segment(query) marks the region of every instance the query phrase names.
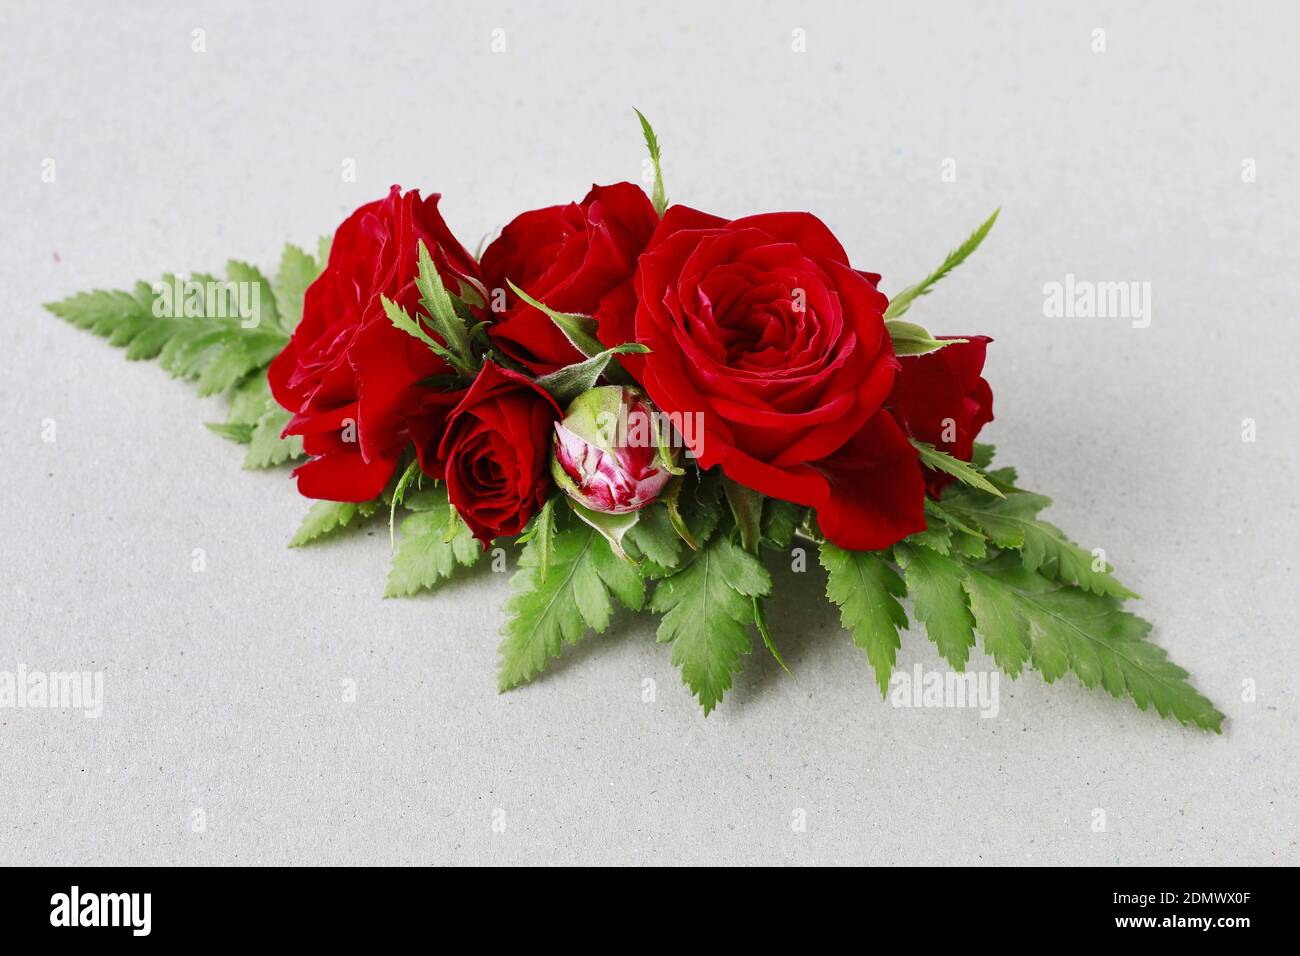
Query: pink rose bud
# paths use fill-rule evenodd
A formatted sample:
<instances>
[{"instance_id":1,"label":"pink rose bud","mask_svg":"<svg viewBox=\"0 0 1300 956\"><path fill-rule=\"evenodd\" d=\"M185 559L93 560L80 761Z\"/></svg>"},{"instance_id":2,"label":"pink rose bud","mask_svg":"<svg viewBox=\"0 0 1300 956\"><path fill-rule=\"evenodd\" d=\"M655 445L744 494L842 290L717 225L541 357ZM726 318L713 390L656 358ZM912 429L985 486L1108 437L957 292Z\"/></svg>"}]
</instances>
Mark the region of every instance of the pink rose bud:
<instances>
[{"instance_id":1,"label":"pink rose bud","mask_svg":"<svg viewBox=\"0 0 1300 956\"><path fill-rule=\"evenodd\" d=\"M571 403L562 421L556 422L551 473L557 485L574 501L592 511L608 514L625 514L639 510L656 499L675 472L675 451L667 448L660 429L659 413L639 391L621 386L603 386L586 391Z\"/></svg>"}]
</instances>

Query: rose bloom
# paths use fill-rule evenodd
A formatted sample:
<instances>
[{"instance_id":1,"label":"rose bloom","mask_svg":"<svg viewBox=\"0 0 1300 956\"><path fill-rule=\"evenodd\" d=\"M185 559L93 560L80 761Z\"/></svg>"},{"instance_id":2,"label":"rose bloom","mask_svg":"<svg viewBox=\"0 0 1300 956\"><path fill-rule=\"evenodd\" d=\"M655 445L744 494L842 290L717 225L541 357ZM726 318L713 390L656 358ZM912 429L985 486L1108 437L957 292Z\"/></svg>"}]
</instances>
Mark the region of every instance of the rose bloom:
<instances>
[{"instance_id":1,"label":"rose bloom","mask_svg":"<svg viewBox=\"0 0 1300 956\"><path fill-rule=\"evenodd\" d=\"M993 420L991 387L981 375L990 338L981 335L967 337L967 342L955 342L934 352L900 358L901 367L886 404L908 436L929 443L963 461L971 461L975 438L985 424ZM954 477L926 468L925 473L927 491L937 499Z\"/></svg>"},{"instance_id":2,"label":"rose bloom","mask_svg":"<svg viewBox=\"0 0 1300 956\"><path fill-rule=\"evenodd\" d=\"M655 501L672 478L675 449L662 450L656 409L650 406L639 391L616 385L596 387L577 397L565 411L564 418L555 424L555 453L551 473L560 489L578 504L598 513L625 514L637 511Z\"/></svg>"},{"instance_id":3,"label":"rose bloom","mask_svg":"<svg viewBox=\"0 0 1300 956\"><path fill-rule=\"evenodd\" d=\"M548 478L553 423L562 415L553 398L530 378L489 361L446 418L436 452L421 448L421 462L429 460L445 478L450 502L476 537L486 547L494 537L517 535L543 504L552 487Z\"/></svg>"},{"instance_id":4,"label":"rose bloom","mask_svg":"<svg viewBox=\"0 0 1300 956\"><path fill-rule=\"evenodd\" d=\"M821 529L834 544L854 550L880 549L924 528L924 486L916 452L894 419L881 408L899 368L882 318L888 299L875 288L878 276L853 270L841 245L822 222L808 213L773 213L729 221L677 205L667 211L640 260L635 279L636 309L630 318L626 309L608 308L598 315L599 333L606 345L633 339L651 348L649 354L624 357L624 365L638 377L657 406L671 415L702 415L703 434L693 438L693 449L702 467L720 466L728 477L763 494L815 508Z\"/></svg>"},{"instance_id":5,"label":"rose bloom","mask_svg":"<svg viewBox=\"0 0 1300 956\"><path fill-rule=\"evenodd\" d=\"M283 433L302 436L310 460L295 470L300 492L307 497L344 501L365 501L381 494L410 439L403 406L411 402L416 383L428 376L448 373L451 369L424 344L392 326L382 307L383 295L413 311L420 297L416 288L418 240L423 240L447 288L454 293L479 274L475 262L451 233L437 209L438 194L422 199L417 191L403 192L395 185L386 198L360 207L336 231L325 270L306 291L302 319L285 350L272 362L267 376L273 396L292 416Z\"/></svg>"},{"instance_id":6,"label":"rose bloom","mask_svg":"<svg viewBox=\"0 0 1300 956\"><path fill-rule=\"evenodd\" d=\"M483 279L489 290L504 290L506 308L488 329L492 340L502 352L539 375L584 359L546 315L523 302L509 289L508 279L534 298L559 311L592 315L608 292L631 279L639 256L659 221L652 205L642 188L626 182L606 186L594 186L580 203L553 206L522 213L507 225L500 236L485 249L481 261Z\"/></svg>"}]
</instances>

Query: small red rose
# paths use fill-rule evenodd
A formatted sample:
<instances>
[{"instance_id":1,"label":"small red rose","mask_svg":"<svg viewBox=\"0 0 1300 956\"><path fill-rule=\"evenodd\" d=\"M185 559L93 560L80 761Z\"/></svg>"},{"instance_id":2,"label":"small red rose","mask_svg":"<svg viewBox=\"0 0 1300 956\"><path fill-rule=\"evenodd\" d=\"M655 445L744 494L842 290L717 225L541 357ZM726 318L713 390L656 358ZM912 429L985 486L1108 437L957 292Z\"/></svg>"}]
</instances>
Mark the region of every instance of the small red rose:
<instances>
[{"instance_id":1,"label":"small red rose","mask_svg":"<svg viewBox=\"0 0 1300 956\"><path fill-rule=\"evenodd\" d=\"M516 217L484 251L481 262L483 279L489 291L489 304L501 300L506 307L489 329L493 342L503 353L540 375L584 359L546 315L518 299L509 288L507 279L544 304L559 311L594 315L606 294L631 280L637 260L659 221L652 205L642 188L626 182L594 187L581 202L530 210Z\"/></svg>"},{"instance_id":2,"label":"small red rose","mask_svg":"<svg viewBox=\"0 0 1300 956\"><path fill-rule=\"evenodd\" d=\"M990 337L978 335L948 345L934 352L900 358L901 368L886 403L901 427L912 438L929 443L961 460L971 461L975 439L984 425L993 420L991 387L981 374ZM926 468L924 472L928 492L937 499L954 477Z\"/></svg>"},{"instance_id":3,"label":"small red rose","mask_svg":"<svg viewBox=\"0 0 1300 956\"><path fill-rule=\"evenodd\" d=\"M517 535L543 504L550 490L549 467L553 423L559 419L562 412L549 394L528 377L488 361L448 417L436 452L436 467L445 477L449 501L485 548L494 537ZM423 448L420 460L435 457Z\"/></svg>"},{"instance_id":4,"label":"small red rose","mask_svg":"<svg viewBox=\"0 0 1300 956\"><path fill-rule=\"evenodd\" d=\"M858 550L878 550L924 528L924 486L915 449L883 406L899 366L882 318L888 300L876 289L877 276L853 270L841 245L822 222L808 213L774 213L728 221L677 205L668 210L642 256L635 279L637 306L631 322L619 311L598 316L604 343L633 339L649 347L650 353L624 361L662 411L684 419L699 414L702 433L689 438L702 467L720 466L728 477L763 494L815 508L822 532L838 546Z\"/></svg>"},{"instance_id":5,"label":"small red rose","mask_svg":"<svg viewBox=\"0 0 1300 956\"><path fill-rule=\"evenodd\" d=\"M437 209L438 194L422 199L417 191L403 192L395 185L387 197L360 207L336 230L325 271L306 291L302 318L288 345L271 364L267 378L274 398L292 414L284 434L301 435L310 461L295 470L300 492L307 497L343 501L365 501L381 494L410 438L403 410L415 397L416 384L424 377L448 373L449 367L420 341L393 327L382 309L382 295L413 311L418 299L416 284L418 243L423 240L446 286L455 293L464 281L477 281L477 264L451 233Z\"/></svg>"}]
</instances>

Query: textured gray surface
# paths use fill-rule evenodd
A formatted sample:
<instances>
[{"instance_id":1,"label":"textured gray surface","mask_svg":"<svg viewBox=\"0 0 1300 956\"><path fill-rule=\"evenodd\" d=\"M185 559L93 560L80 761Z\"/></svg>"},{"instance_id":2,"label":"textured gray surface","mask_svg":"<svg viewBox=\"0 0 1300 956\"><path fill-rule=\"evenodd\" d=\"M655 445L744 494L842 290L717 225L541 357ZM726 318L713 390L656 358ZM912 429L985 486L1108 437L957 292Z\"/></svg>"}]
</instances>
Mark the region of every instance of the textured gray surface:
<instances>
[{"instance_id":1,"label":"textured gray surface","mask_svg":"<svg viewBox=\"0 0 1300 956\"><path fill-rule=\"evenodd\" d=\"M135 4L117 11L81 4L6 4L0 15L4 348L0 355L4 483L0 669L103 670L106 700L98 721L68 711L0 710L0 863L554 862L1297 863L1297 357L1300 353L1300 161L1293 100L1299 9L1293 4L957 5L653 4L617 12L610 3L357 5ZM444 192L446 217L470 247L521 209L579 197L590 182L639 177L643 155L631 104L658 124L671 197L725 214L807 207L827 219L861 267L884 272L887 292L921 275L996 205L1004 216L983 250L912 313L939 332L989 332L998 419L986 433L1029 486L1055 496L1054 519L1087 545L1104 544L1164 645L1229 716L1223 737L1184 730L1066 680L1050 689L1035 675L1003 683L999 715L892 708L876 699L867 667L819 596L823 575L778 569L772 623L798 679L758 652L719 712L703 720L645 619L625 619L528 688L498 697L493 662L506 576L480 572L432 597L381 601L388 545L380 529L310 551L283 548L304 509L284 473L241 473L238 451L201 427L220 407L41 311L39 302L174 270L215 268L232 255L272 266L284 239L306 243L393 182ZM1043 284L1065 277L1153 283L1153 321L1043 318ZM931 644L913 631L900 663L940 666ZM357 183L340 181L344 159L356 159ZM206 549L207 571L191 571L192 549ZM192 52L192 29L206 30L206 53ZM1257 182L1242 182L1242 160L1256 160ZM807 53L791 51L794 29L806 30ZM1106 53L1091 52L1095 27L1106 30ZM493 29L505 30L506 52L490 52Z\"/></svg>"}]
</instances>

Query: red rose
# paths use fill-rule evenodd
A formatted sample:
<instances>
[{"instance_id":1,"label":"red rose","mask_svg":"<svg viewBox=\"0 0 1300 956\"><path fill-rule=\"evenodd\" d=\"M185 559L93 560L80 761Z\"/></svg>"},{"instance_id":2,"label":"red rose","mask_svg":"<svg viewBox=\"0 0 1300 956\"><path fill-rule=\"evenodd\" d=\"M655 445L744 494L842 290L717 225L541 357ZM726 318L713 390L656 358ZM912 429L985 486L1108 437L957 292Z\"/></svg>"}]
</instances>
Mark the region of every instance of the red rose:
<instances>
[{"instance_id":1,"label":"red rose","mask_svg":"<svg viewBox=\"0 0 1300 956\"><path fill-rule=\"evenodd\" d=\"M506 310L488 330L495 344L506 354L539 375L583 359L545 314L519 300L509 288L508 279L536 299L559 311L594 314L607 293L629 280L659 218L642 188L626 182L607 186L594 186L581 203L548 207L526 212L515 218L483 252L481 267L487 289L504 291Z\"/></svg>"},{"instance_id":2,"label":"red rose","mask_svg":"<svg viewBox=\"0 0 1300 956\"><path fill-rule=\"evenodd\" d=\"M550 490L549 467L552 425L562 414L554 399L531 379L488 361L454 409L448 415L436 455L438 467L445 476L450 503L485 547L494 537L516 535L543 504Z\"/></svg>"},{"instance_id":3,"label":"red rose","mask_svg":"<svg viewBox=\"0 0 1300 956\"><path fill-rule=\"evenodd\" d=\"M306 291L302 319L284 351L271 364L267 378L276 401L293 414L284 433L303 436L305 452L313 458L295 471L300 492L307 497L360 502L381 494L410 438L401 407L411 400L410 389L424 377L449 372L448 366L420 342L391 325L381 305L383 295L413 311L416 304L417 242L423 240L449 290L458 291L465 277L478 277L475 263L447 227L437 209L438 194L422 199L416 190L404 194L394 185L386 198L360 207L336 230L326 270Z\"/></svg>"},{"instance_id":4,"label":"red rose","mask_svg":"<svg viewBox=\"0 0 1300 956\"><path fill-rule=\"evenodd\" d=\"M821 529L838 546L859 550L883 548L924 527L924 487L915 450L883 407L898 366L882 317L888 301L876 288L876 276L852 270L842 247L822 222L808 213L774 213L727 221L679 205L668 210L640 261L635 281L638 302L632 330L618 314L603 316L602 341L634 337L652 350L627 362L659 408L688 422L699 412L703 433L690 441L702 467L718 465L733 480L767 495L815 508Z\"/></svg>"},{"instance_id":5,"label":"red rose","mask_svg":"<svg viewBox=\"0 0 1300 956\"><path fill-rule=\"evenodd\" d=\"M934 352L900 358L901 368L886 403L903 429L909 436L928 443L964 461L971 461L975 438L984 425L993 420L991 388L981 376L989 336L968 336L968 342L956 342ZM954 480L951 476L925 468L926 489L937 499L944 488Z\"/></svg>"}]
</instances>

